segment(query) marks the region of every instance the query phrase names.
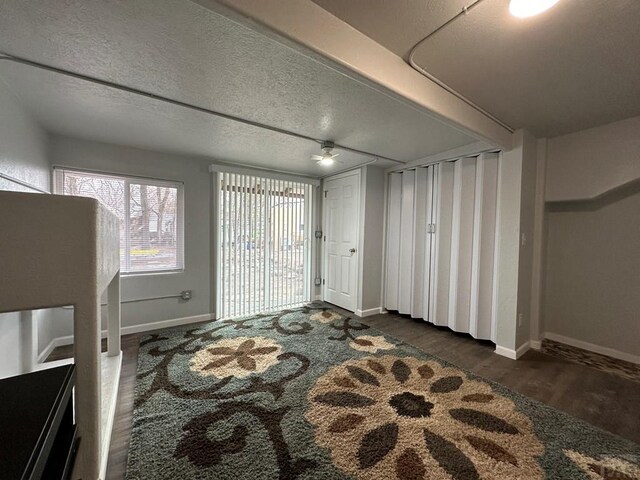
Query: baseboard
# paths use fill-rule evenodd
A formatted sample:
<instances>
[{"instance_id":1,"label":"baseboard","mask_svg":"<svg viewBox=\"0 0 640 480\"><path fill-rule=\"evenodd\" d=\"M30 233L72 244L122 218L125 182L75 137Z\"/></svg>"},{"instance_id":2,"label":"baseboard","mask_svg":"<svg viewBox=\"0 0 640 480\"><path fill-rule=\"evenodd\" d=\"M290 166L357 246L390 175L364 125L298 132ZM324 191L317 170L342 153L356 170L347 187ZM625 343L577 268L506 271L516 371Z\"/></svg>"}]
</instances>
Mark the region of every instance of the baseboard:
<instances>
[{"instance_id":1,"label":"baseboard","mask_svg":"<svg viewBox=\"0 0 640 480\"><path fill-rule=\"evenodd\" d=\"M516 350L510 349L497 345L496 344L495 353L497 354L511 359L516 360L526 353L531 347L531 342L527 341Z\"/></svg>"},{"instance_id":2,"label":"baseboard","mask_svg":"<svg viewBox=\"0 0 640 480\"><path fill-rule=\"evenodd\" d=\"M361 317L367 317L383 313L381 307L377 307L375 308L363 310L356 309L354 313L358 316Z\"/></svg>"},{"instance_id":3,"label":"baseboard","mask_svg":"<svg viewBox=\"0 0 640 480\"><path fill-rule=\"evenodd\" d=\"M167 328L201 322L215 320L215 314L203 314L194 316L178 318L132 326L124 327L121 330L122 335L145 332ZM106 336L106 331L104 331L102 336Z\"/></svg>"},{"instance_id":4,"label":"baseboard","mask_svg":"<svg viewBox=\"0 0 640 480\"><path fill-rule=\"evenodd\" d=\"M125 335L152 331L194 323L209 321L215 319L215 314L203 314L200 315L171 319L124 327L121 328L121 335ZM56 347L73 344L73 335L54 338L38 357L38 362L42 363ZM101 338L107 338L107 330L101 331Z\"/></svg>"},{"instance_id":5,"label":"baseboard","mask_svg":"<svg viewBox=\"0 0 640 480\"><path fill-rule=\"evenodd\" d=\"M539 351L540 349L541 351L541 345L542 341L540 340L530 340L530 345L531 349Z\"/></svg>"},{"instance_id":6,"label":"baseboard","mask_svg":"<svg viewBox=\"0 0 640 480\"><path fill-rule=\"evenodd\" d=\"M543 338L592 352L614 358L636 364L640 364L640 356L624 352L614 349L579 340L550 332L545 332Z\"/></svg>"}]
</instances>

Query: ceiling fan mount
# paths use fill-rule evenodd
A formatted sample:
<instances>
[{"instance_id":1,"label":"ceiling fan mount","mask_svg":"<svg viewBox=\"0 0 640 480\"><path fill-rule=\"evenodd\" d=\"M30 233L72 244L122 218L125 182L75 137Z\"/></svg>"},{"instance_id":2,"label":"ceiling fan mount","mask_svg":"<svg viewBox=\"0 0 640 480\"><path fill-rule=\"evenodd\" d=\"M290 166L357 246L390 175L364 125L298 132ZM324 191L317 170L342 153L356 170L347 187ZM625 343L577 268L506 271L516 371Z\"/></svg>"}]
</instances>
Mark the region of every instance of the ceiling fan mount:
<instances>
[{"instance_id":1,"label":"ceiling fan mount","mask_svg":"<svg viewBox=\"0 0 640 480\"><path fill-rule=\"evenodd\" d=\"M311 155L311 159L315 161L322 166L331 166L336 162L335 157L339 156L339 153L332 153L335 146L333 141L323 141L321 144L322 155Z\"/></svg>"}]
</instances>

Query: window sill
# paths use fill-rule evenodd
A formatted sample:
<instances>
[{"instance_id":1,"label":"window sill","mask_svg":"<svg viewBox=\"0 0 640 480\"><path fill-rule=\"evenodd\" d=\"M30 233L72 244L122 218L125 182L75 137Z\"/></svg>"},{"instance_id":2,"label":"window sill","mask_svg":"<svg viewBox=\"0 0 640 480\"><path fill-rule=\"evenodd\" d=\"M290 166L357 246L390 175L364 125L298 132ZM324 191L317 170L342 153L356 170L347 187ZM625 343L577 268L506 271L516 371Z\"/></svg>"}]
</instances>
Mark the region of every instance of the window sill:
<instances>
[{"instance_id":1,"label":"window sill","mask_svg":"<svg viewBox=\"0 0 640 480\"><path fill-rule=\"evenodd\" d=\"M144 277L163 276L184 274L186 269L182 268L182 269L167 270L157 271L133 272L122 273L120 274L122 278L133 278Z\"/></svg>"}]
</instances>

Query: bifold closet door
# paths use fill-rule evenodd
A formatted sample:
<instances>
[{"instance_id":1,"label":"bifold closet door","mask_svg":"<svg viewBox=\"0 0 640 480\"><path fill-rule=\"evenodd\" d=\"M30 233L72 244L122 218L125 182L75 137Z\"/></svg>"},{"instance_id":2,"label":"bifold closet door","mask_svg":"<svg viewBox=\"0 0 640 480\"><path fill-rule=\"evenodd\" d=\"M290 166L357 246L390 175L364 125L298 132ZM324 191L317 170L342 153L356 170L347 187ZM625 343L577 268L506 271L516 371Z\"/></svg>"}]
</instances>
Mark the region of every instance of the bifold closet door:
<instances>
[{"instance_id":1,"label":"bifold closet door","mask_svg":"<svg viewBox=\"0 0 640 480\"><path fill-rule=\"evenodd\" d=\"M402 191L402 173L393 173L389 175L388 184L388 191L387 222L386 226L387 234L386 268L385 277L386 282L385 295L385 309L396 311L400 308L398 306L399 282L400 270L399 266L400 252L400 227Z\"/></svg>"},{"instance_id":2,"label":"bifold closet door","mask_svg":"<svg viewBox=\"0 0 640 480\"><path fill-rule=\"evenodd\" d=\"M415 187L415 178L416 174L414 170L402 172L402 188L401 205L400 228L400 244L398 294L398 311L403 314L410 314L412 307L413 286L414 244Z\"/></svg>"},{"instance_id":3,"label":"bifold closet door","mask_svg":"<svg viewBox=\"0 0 640 480\"><path fill-rule=\"evenodd\" d=\"M431 310L428 320L436 325L445 326L449 325L449 301L450 279L450 268L452 249L452 230L455 162L444 162L436 166L434 205L435 232L433 236L434 247L432 255L433 283L430 300Z\"/></svg>"},{"instance_id":4,"label":"bifold closet door","mask_svg":"<svg viewBox=\"0 0 640 480\"><path fill-rule=\"evenodd\" d=\"M424 311L424 301L425 273L428 275L428 271L425 272L426 243L428 235L427 231L428 227L427 199L430 188L428 184L428 173L427 168L419 168L415 170L414 215L414 252L412 266L412 293L410 313L413 318L426 318Z\"/></svg>"},{"instance_id":5,"label":"bifold closet door","mask_svg":"<svg viewBox=\"0 0 640 480\"><path fill-rule=\"evenodd\" d=\"M476 158L464 158L455 162L453 192L451 245L448 325L453 331L469 333L470 329L471 268L473 248L476 163Z\"/></svg>"},{"instance_id":6,"label":"bifold closet door","mask_svg":"<svg viewBox=\"0 0 640 480\"><path fill-rule=\"evenodd\" d=\"M387 255L385 307L416 318L422 318L434 324L448 326L455 331L469 333L478 339L491 339L494 314L495 237L498 166L499 154L482 155L391 174L388 193Z\"/></svg>"},{"instance_id":7,"label":"bifold closet door","mask_svg":"<svg viewBox=\"0 0 640 480\"><path fill-rule=\"evenodd\" d=\"M433 168L417 168L419 169L390 174L388 196L387 251L386 286L385 308L419 318L422 317L425 300L424 290L425 286L425 275L429 274L429 258L424 254L431 248L427 232L427 226L431 219ZM429 282L427 277L426 289Z\"/></svg>"},{"instance_id":8,"label":"bifold closet door","mask_svg":"<svg viewBox=\"0 0 640 480\"><path fill-rule=\"evenodd\" d=\"M497 195L498 187L498 167L499 155L495 153L487 153L479 157L476 168L476 180L472 255L471 278L470 311L470 322L469 333L475 338L493 340L495 314L494 310L495 306L494 301L495 288L496 260Z\"/></svg>"},{"instance_id":9,"label":"bifold closet door","mask_svg":"<svg viewBox=\"0 0 640 480\"><path fill-rule=\"evenodd\" d=\"M441 165L441 181L439 187L439 224L437 258L439 263L437 270L438 309L435 323L448 326L454 331L468 333L479 339L492 339L494 311L495 263L498 162L498 153L490 153L471 158L465 158Z\"/></svg>"},{"instance_id":10,"label":"bifold closet door","mask_svg":"<svg viewBox=\"0 0 640 480\"><path fill-rule=\"evenodd\" d=\"M434 166L415 169L414 244L414 252L412 266L412 292L411 317L429 319L430 303L430 292L432 285L432 250L433 246L432 237L433 221Z\"/></svg>"}]
</instances>

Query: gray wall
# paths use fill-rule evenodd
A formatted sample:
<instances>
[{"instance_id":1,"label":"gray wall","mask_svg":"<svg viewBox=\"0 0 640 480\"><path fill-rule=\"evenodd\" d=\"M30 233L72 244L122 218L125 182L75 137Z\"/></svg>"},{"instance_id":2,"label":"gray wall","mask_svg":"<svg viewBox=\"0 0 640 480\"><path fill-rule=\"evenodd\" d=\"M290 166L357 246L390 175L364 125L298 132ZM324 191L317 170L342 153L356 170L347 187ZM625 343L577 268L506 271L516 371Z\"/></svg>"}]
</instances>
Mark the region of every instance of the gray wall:
<instances>
[{"instance_id":1,"label":"gray wall","mask_svg":"<svg viewBox=\"0 0 640 480\"><path fill-rule=\"evenodd\" d=\"M521 194L524 147L524 131L516 131L517 139L513 149L502 152L499 167L497 209L497 246L498 258L497 263L498 273L496 278L497 282L495 344L508 350L514 350L518 348L517 339L518 330L517 326L520 248Z\"/></svg>"},{"instance_id":2,"label":"gray wall","mask_svg":"<svg viewBox=\"0 0 640 480\"><path fill-rule=\"evenodd\" d=\"M633 118L549 139L545 197L546 201L580 200L594 197L640 177L640 116Z\"/></svg>"},{"instance_id":3,"label":"gray wall","mask_svg":"<svg viewBox=\"0 0 640 480\"><path fill-rule=\"evenodd\" d=\"M534 230L537 162L537 140L526 131L522 131L523 138L521 192L520 217L520 250L518 272L518 291L517 310L518 314L516 332L516 349L530 340L530 317L532 298Z\"/></svg>"},{"instance_id":4,"label":"gray wall","mask_svg":"<svg viewBox=\"0 0 640 480\"><path fill-rule=\"evenodd\" d=\"M49 190L50 182L50 170L47 155L47 137L45 133L18 104L17 99L9 93L4 84L0 82L0 172L45 190ZM20 343L20 317L19 313L0 314L0 378L20 373L22 369ZM0 178L0 190L29 191L33 190L10 181ZM48 337L52 334L48 330L49 322L41 321L43 334ZM3 222L0 218L0 230ZM37 312L36 317L43 314Z\"/></svg>"},{"instance_id":5,"label":"gray wall","mask_svg":"<svg viewBox=\"0 0 640 480\"><path fill-rule=\"evenodd\" d=\"M612 198L609 203L592 207L579 205L567 206L567 211L549 211L547 221L548 230L547 245L545 302L543 311L545 331L630 354L640 356L640 188L634 193L618 198Z\"/></svg>"},{"instance_id":6,"label":"gray wall","mask_svg":"<svg viewBox=\"0 0 640 480\"><path fill-rule=\"evenodd\" d=\"M383 233L385 210L384 200L385 182L384 168L368 165L363 168L361 183L365 190L364 215L364 226L363 251L361 255L363 260L363 273L361 281L361 292L360 307L362 311L382 307L381 299L383 256L384 237Z\"/></svg>"},{"instance_id":7,"label":"gray wall","mask_svg":"<svg viewBox=\"0 0 640 480\"><path fill-rule=\"evenodd\" d=\"M546 258L544 263L541 331L565 337L574 343L585 342L597 347L640 358L640 116L628 120L548 140L546 191L547 210L546 219ZM570 199L575 201L556 202Z\"/></svg>"},{"instance_id":8,"label":"gray wall","mask_svg":"<svg viewBox=\"0 0 640 480\"><path fill-rule=\"evenodd\" d=\"M54 165L180 181L184 181L184 202L185 220L184 224L185 268L184 273L125 276L122 281L122 300L177 294L183 290L193 290L193 299L186 302L174 298L126 304L122 305L122 323L123 327L211 313L211 285L210 270L211 246L210 227L211 205L210 197L211 177L208 171L209 160L155 152L133 148L56 136L51 136L51 161ZM72 333L71 310L57 309L55 315L55 337L66 336Z\"/></svg>"}]
</instances>

